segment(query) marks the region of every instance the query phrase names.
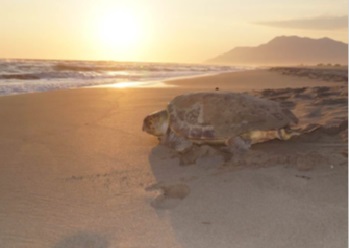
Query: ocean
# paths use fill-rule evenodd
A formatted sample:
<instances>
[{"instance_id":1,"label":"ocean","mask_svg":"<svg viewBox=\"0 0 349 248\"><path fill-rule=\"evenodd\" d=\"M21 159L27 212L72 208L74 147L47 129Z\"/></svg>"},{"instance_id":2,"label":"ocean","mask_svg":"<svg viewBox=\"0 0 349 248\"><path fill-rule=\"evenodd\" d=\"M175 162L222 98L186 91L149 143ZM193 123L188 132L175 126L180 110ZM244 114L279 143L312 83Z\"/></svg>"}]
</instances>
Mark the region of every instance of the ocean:
<instances>
[{"instance_id":1,"label":"ocean","mask_svg":"<svg viewBox=\"0 0 349 248\"><path fill-rule=\"evenodd\" d=\"M193 64L165 63L122 62L108 61L76 61L54 60L34 60L12 59L0 59L0 95L10 95L49 91L61 89L84 87L113 84L116 85L151 86L164 80L173 78L195 76L207 74L213 74L243 70L248 69L245 67L225 66L215 65Z\"/></svg>"}]
</instances>

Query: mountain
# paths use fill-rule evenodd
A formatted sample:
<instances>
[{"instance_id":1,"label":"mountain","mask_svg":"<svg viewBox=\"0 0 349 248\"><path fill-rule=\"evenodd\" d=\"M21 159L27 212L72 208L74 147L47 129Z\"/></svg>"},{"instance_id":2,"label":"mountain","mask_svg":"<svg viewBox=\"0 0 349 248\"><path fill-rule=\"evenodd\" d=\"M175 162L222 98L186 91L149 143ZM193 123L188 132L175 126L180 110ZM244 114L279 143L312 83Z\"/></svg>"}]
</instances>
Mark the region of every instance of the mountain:
<instances>
[{"instance_id":1,"label":"mountain","mask_svg":"<svg viewBox=\"0 0 349 248\"><path fill-rule=\"evenodd\" d=\"M327 38L316 39L294 36L279 36L264 44L254 47L237 47L227 52L207 61L209 63L244 65L283 65L316 64L323 63L327 64L329 63L348 64L348 44Z\"/></svg>"}]
</instances>

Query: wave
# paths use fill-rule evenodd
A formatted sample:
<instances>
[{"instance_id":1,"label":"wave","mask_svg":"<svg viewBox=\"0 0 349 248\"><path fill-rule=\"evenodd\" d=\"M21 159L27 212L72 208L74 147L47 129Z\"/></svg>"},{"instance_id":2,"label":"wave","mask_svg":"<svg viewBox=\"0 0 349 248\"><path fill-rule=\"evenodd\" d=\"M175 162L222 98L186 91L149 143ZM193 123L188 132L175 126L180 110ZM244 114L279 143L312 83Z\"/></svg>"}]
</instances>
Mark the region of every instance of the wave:
<instances>
[{"instance_id":1,"label":"wave","mask_svg":"<svg viewBox=\"0 0 349 248\"><path fill-rule=\"evenodd\" d=\"M38 92L64 88L71 88L104 84L111 84L123 82L149 82L165 80L165 79L215 73L242 70L248 69L229 66L193 64L160 63L130 62L96 61L70 61L48 60L0 60L0 95L4 95L31 92Z\"/></svg>"},{"instance_id":2,"label":"wave","mask_svg":"<svg viewBox=\"0 0 349 248\"><path fill-rule=\"evenodd\" d=\"M0 75L0 79L14 79L27 80L31 80L40 79L40 77L34 74L2 74L4 75Z\"/></svg>"},{"instance_id":3,"label":"wave","mask_svg":"<svg viewBox=\"0 0 349 248\"><path fill-rule=\"evenodd\" d=\"M0 95L9 95L29 93L40 92L44 92L63 89L83 87L93 86L101 84L106 84L101 82L81 80L81 81L35 81L31 83L22 82L10 83L0 83Z\"/></svg>"},{"instance_id":4,"label":"wave","mask_svg":"<svg viewBox=\"0 0 349 248\"><path fill-rule=\"evenodd\" d=\"M58 65L54 65L53 68L54 69L58 71L88 71L96 70L95 68L91 67L79 66L75 66L63 64L56 64Z\"/></svg>"},{"instance_id":5,"label":"wave","mask_svg":"<svg viewBox=\"0 0 349 248\"><path fill-rule=\"evenodd\" d=\"M208 66L204 65L200 66L196 65L171 64L149 63L98 63L91 64L89 63L73 63L60 63L53 65L53 69L57 71L151 71L149 72L156 71L162 71L166 72L177 71L190 71L203 72L219 70L220 71L224 68L228 70L232 68L227 66L226 67L222 66Z\"/></svg>"}]
</instances>

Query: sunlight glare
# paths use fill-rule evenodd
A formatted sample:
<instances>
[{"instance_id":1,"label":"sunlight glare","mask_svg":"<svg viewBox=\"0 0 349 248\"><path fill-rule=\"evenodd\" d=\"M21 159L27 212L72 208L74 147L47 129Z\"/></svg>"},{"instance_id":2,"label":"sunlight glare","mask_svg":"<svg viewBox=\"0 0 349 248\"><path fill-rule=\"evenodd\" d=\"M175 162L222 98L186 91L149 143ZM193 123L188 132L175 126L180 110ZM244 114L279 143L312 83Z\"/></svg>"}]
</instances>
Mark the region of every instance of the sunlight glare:
<instances>
[{"instance_id":1,"label":"sunlight glare","mask_svg":"<svg viewBox=\"0 0 349 248\"><path fill-rule=\"evenodd\" d=\"M140 20L138 15L130 9L124 8L119 8L115 9L109 10L100 13L96 20L95 24L96 28L96 36L100 47L109 54L113 54L120 58L129 57L136 52L137 48L142 42L142 28Z\"/></svg>"},{"instance_id":2,"label":"sunlight glare","mask_svg":"<svg viewBox=\"0 0 349 248\"><path fill-rule=\"evenodd\" d=\"M100 37L107 43L114 45L120 45L124 46L136 42L139 37L140 32L137 21L131 14L123 12L118 13L110 13L103 17L101 19L99 26L100 29L99 32Z\"/></svg>"}]
</instances>

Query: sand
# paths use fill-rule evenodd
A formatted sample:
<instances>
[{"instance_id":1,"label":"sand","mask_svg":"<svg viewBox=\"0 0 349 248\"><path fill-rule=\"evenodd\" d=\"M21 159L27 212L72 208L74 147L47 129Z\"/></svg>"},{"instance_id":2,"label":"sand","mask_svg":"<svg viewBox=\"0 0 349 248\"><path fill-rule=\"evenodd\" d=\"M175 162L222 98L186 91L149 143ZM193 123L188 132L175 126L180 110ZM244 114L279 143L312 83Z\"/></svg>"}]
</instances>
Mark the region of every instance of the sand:
<instances>
[{"instance_id":1,"label":"sand","mask_svg":"<svg viewBox=\"0 0 349 248\"><path fill-rule=\"evenodd\" d=\"M0 97L0 247L47 247L62 248L95 247L101 248L114 247L244 247L347 247L348 194L347 189L347 83L323 81L265 70L256 70L166 82L178 86L169 88L90 88ZM239 162L225 162L221 156L206 154L193 165L182 166L178 157L169 149L159 145L156 139L141 131L143 117L153 111L163 108L172 97L185 92L201 90L214 90L215 86L225 90L242 91L279 101L292 109L300 119L300 126L319 125L317 131L285 142L275 141L254 145Z\"/></svg>"}]
</instances>

